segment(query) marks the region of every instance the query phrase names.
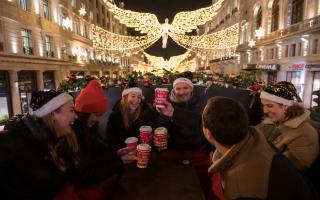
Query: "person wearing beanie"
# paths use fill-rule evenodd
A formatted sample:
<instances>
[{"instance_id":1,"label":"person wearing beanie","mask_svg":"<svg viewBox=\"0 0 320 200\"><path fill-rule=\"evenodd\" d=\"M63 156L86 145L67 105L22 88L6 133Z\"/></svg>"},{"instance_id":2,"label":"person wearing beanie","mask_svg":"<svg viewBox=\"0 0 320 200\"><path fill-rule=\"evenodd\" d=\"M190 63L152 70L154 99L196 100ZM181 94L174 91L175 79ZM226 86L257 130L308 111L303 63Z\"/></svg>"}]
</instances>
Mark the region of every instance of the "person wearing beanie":
<instances>
[{"instance_id":1,"label":"person wearing beanie","mask_svg":"<svg viewBox=\"0 0 320 200\"><path fill-rule=\"evenodd\" d=\"M73 126L77 136L80 152L80 159L78 167L76 169L75 178L75 182L80 186L80 190L83 196L87 199L95 200L96 199L109 199L115 188L118 176L124 164L130 163L136 160L134 153L134 149L130 148L123 148L116 152L107 144L104 138L102 138L98 131L99 121L103 114L108 111L108 103L101 86L98 81L93 80L80 92L75 101L75 107L78 117Z\"/></svg>"},{"instance_id":2,"label":"person wearing beanie","mask_svg":"<svg viewBox=\"0 0 320 200\"><path fill-rule=\"evenodd\" d=\"M153 111L149 105L144 101L144 97L141 89L134 84L131 84L132 87L127 88L123 90L121 99L116 103L110 115L107 123L107 127L106 134L107 142L116 150L120 149L126 146L124 142L127 137L135 137L139 138L140 131L139 130L141 126L154 126L157 113Z\"/></svg>"},{"instance_id":3,"label":"person wearing beanie","mask_svg":"<svg viewBox=\"0 0 320 200\"><path fill-rule=\"evenodd\" d=\"M74 107L73 98L67 93L52 91L45 92L39 91L32 93L30 105L32 109L32 115L20 115L13 118L5 125L4 131L0 133L0 187L1 199L52 199L63 189L73 168L78 164L78 145L72 126L76 118Z\"/></svg>"},{"instance_id":4,"label":"person wearing beanie","mask_svg":"<svg viewBox=\"0 0 320 200\"><path fill-rule=\"evenodd\" d=\"M272 143L301 170L305 171L310 167L317 157L319 153L318 133L310 123L309 117L310 112L303 107L299 96L296 91L295 87L290 82L281 82L268 86L265 90L261 92L260 98L263 106L263 111L266 118L256 127L264 134L268 141Z\"/></svg>"},{"instance_id":5,"label":"person wearing beanie","mask_svg":"<svg viewBox=\"0 0 320 200\"><path fill-rule=\"evenodd\" d=\"M220 152L221 156L209 167L208 171L212 176L213 185L212 190L213 194L219 194L219 199L238 200L242 199L269 200L299 200L310 199L314 200L318 199L314 189L307 182L299 170L283 155L268 143L262 134L255 128L248 125L248 116L244 107L239 103L229 98L223 97L212 97L208 102L202 114L203 122L203 131L208 142Z\"/></svg>"},{"instance_id":6,"label":"person wearing beanie","mask_svg":"<svg viewBox=\"0 0 320 200\"><path fill-rule=\"evenodd\" d=\"M211 199L209 194L210 180L207 170L210 165L210 161L208 145L205 139L202 131L201 114L205 105L205 102L202 95L196 93L192 82L188 78L180 77L173 82L173 88L170 92L169 96L169 100L165 102L165 107L158 109L159 115L158 123L168 128L169 137L168 138L168 150L172 152L171 154L176 157L180 157L184 159L189 159L196 169L202 187L206 195L207 199Z\"/></svg>"}]
</instances>

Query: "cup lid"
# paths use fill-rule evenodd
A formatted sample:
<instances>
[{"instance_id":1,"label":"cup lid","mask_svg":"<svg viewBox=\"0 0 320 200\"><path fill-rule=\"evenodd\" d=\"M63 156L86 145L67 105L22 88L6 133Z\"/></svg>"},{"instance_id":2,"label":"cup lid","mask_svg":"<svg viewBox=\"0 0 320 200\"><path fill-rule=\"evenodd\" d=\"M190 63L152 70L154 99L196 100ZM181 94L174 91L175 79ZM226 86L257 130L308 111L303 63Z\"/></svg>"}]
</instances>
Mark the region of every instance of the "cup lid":
<instances>
[{"instance_id":1,"label":"cup lid","mask_svg":"<svg viewBox=\"0 0 320 200\"><path fill-rule=\"evenodd\" d=\"M166 88L156 88L155 90L168 91L170 91Z\"/></svg>"},{"instance_id":2,"label":"cup lid","mask_svg":"<svg viewBox=\"0 0 320 200\"><path fill-rule=\"evenodd\" d=\"M138 138L134 137L129 137L125 139L125 143L129 143L138 142Z\"/></svg>"},{"instance_id":3,"label":"cup lid","mask_svg":"<svg viewBox=\"0 0 320 200\"><path fill-rule=\"evenodd\" d=\"M148 144L139 144L138 146L137 144L137 149L142 150L150 151L151 150L151 146Z\"/></svg>"},{"instance_id":4,"label":"cup lid","mask_svg":"<svg viewBox=\"0 0 320 200\"><path fill-rule=\"evenodd\" d=\"M152 131L152 127L150 126L141 126L140 129L140 131L150 131L151 132Z\"/></svg>"},{"instance_id":5,"label":"cup lid","mask_svg":"<svg viewBox=\"0 0 320 200\"><path fill-rule=\"evenodd\" d=\"M168 132L166 128L164 127L159 127L155 129L154 133L156 134L160 134L167 133Z\"/></svg>"}]
</instances>

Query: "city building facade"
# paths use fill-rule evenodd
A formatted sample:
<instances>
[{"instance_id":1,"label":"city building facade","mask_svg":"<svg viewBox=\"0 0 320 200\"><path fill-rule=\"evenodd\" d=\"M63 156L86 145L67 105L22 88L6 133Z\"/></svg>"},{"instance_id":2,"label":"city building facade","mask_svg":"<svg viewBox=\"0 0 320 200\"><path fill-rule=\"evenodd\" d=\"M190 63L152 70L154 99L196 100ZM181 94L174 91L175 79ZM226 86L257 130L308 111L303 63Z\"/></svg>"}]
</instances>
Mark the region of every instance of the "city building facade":
<instances>
[{"instance_id":1,"label":"city building facade","mask_svg":"<svg viewBox=\"0 0 320 200\"><path fill-rule=\"evenodd\" d=\"M94 24L114 33L126 35L127 31L126 27L122 25L115 19L102 0L0 0L0 122L13 115L16 114L29 112L28 103L29 93L34 90L47 90L56 89L61 81L70 74L81 76L89 75L116 78L128 72L130 64L128 57L100 52L95 51L91 39L91 26Z\"/></svg>"},{"instance_id":2,"label":"city building facade","mask_svg":"<svg viewBox=\"0 0 320 200\"><path fill-rule=\"evenodd\" d=\"M288 81L294 84L306 107L311 107L314 105L312 91L320 90L320 0L225 0L222 7L216 17L205 26L206 32L210 33L218 31L228 27L239 22L239 44L237 48L236 56L227 58L215 55L209 55L208 65L213 72L228 74L232 73L237 74L241 71L260 70L262 74L262 81L266 84L270 84L281 81ZM213 4L217 1L213 0Z\"/></svg>"}]
</instances>

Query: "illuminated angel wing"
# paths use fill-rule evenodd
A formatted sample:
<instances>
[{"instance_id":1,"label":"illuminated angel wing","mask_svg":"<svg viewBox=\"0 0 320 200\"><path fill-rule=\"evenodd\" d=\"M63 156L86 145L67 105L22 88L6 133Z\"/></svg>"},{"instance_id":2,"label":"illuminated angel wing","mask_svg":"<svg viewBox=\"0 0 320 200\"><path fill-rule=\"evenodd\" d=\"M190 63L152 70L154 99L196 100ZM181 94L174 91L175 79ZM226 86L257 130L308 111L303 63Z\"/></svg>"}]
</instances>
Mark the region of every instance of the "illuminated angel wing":
<instances>
[{"instance_id":1,"label":"illuminated angel wing","mask_svg":"<svg viewBox=\"0 0 320 200\"><path fill-rule=\"evenodd\" d=\"M202 8L197 10L185 12L180 12L176 14L172 23L172 28L171 32L175 33L176 34L184 34L190 32L198 26L202 25L209 21L217 14L217 9L221 8L222 2L225 0L219 0L214 4L208 7Z\"/></svg>"},{"instance_id":2,"label":"illuminated angel wing","mask_svg":"<svg viewBox=\"0 0 320 200\"><path fill-rule=\"evenodd\" d=\"M133 11L122 9L113 4L109 1L108 0L104 0L104 1L110 9L109 10L115 15L113 16L121 22L119 23L126 25L127 27L131 27L143 34L151 35L160 34L161 32L161 25L158 21L158 19L155 14L149 13L135 12Z\"/></svg>"}]
</instances>

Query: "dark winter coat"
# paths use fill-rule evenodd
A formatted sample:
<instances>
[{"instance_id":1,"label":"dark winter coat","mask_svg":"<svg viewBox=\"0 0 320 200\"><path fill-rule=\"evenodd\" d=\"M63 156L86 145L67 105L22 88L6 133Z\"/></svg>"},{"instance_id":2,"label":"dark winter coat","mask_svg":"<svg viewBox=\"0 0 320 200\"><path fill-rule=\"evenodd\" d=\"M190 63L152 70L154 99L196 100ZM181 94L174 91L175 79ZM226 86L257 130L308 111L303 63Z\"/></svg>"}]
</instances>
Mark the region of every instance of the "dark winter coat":
<instances>
[{"instance_id":1,"label":"dark winter coat","mask_svg":"<svg viewBox=\"0 0 320 200\"><path fill-rule=\"evenodd\" d=\"M37 199L41 200L50 199L62 189L67 181L69 175L60 171L55 167L48 150L48 142L44 131L37 120L29 116L20 116L9 121L0 135L0 199ZM70 162L66 162L69 169L72 168L71 160ZM64 150L60 154L58 149L58 155L65 155ZM69 161L66 158L65 161Z\"/></svg>"},{"instance_id":2,"label":"dark winter coat","mask_svg":"<svg viewBox=\"0 0 320 200\"><path fill-rule=\"evenodd\" d=\"M145 125L150 126L154 128L156 116L158 115L149 107L149 105L142 101L141 104L141 112L139 117L131 124L129 128L125 128L123 120L120 109L120 104L118 103L114 106L113 110L109 117L107 125L106 136L108 144L109 144L116 150L125 147L125 143L124 142L127 137L135 137L139 138L139 136L140 130L139 132L140 127Z\"/></svg>"},{"instance_id":3,"label":"dark winter coat","mask_svg":"<svg viewBox=\"0 0 320 200\"><path fill-rule=\"evenodd\" d=\"M207 144L203 134L202 127L202 119L201 117L205 104L203 96L196 93L194 93L189 101L185 103L177 103L170 100L170 102L174 108L173 116L169 117L162 115L159 116L158 124L161 124L167 127L169 135L168 148L171 150L191 150L199 148L204 146Z\"/></svg>"},{"instance_id":4,"label":"dark winter coat","mask_svg":"<svg viewBox=\"0 0 320 200\"><path fill-rule=\"evenodd\" d=\"M76 171L75 178L76 183L83 186L95 184L104 180L121 171L123 164L120 158L115 151L108 146L103 138L99 135L97 130L97 126L94 126L90 129L86 130L81 124L78 119L73 126L76 134L78 141L80 151L79 152L79 164Z\"/></svg>"},{"instance_id":5,"label":"dark winter coat","mask_svg":"<svg viewBox=\"0 0 320 200\"><path fill-rule=\"evenodd\" d=\"M312 200L316 198L311 187L307 183L298 169L285 157L268 144L263 135L252 128L247 137L237 144L232 146L230 150L219 159L213 163L209 170L210 173L220 173L221 177L222 185L224 189L224 198L227 200L242 199L256 199L279 200Z\"/></svg>"}]
</instances>

